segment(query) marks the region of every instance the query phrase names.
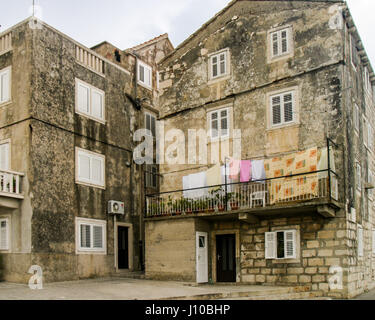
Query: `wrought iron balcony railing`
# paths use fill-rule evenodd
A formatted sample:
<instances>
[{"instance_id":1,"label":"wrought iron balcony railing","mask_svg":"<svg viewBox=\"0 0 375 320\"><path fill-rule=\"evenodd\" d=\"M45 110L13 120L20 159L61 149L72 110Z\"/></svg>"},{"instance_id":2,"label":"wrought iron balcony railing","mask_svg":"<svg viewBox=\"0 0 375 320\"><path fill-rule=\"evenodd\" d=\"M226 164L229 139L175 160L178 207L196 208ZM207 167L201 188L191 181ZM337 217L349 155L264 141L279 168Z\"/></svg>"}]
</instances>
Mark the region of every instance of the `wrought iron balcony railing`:
<instances>
[{"instance_id":1,"label":"wrought iron balcony railing","mask_svg":"<svg viewBox=\"0 0 375 320\"><path fill-rule=\"evenodd\" d=\"M314 172L243 183L237 183L213 186L201 188L168 192L146 196L146 212L145 216L148 218L154 217L197 214L202 213L215 213L233 211L245 209L251 209L281 206L298 202L306 202L321 199L331 199L338 200L338 191L337 174L329 170L323 170Z\"/></svg>"}]
</instances>

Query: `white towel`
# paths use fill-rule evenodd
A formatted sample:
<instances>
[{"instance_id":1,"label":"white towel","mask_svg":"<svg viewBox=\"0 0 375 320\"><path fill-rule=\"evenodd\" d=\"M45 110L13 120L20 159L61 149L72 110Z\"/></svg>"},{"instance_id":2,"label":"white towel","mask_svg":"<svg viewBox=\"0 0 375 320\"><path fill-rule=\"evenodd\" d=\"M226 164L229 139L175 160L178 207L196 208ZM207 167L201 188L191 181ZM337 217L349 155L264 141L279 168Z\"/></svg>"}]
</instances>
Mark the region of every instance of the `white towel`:
<instances>
[{"instance_id":1,"label":"white towel","mask_svg":"<svg viewBox=\"0 0 375 320\"><path fill-rule=\"evenodd\" d=\"M252 163L252 181L259 180L265 180L266 178L266 174L264 166L264 160L253 160Z\"/></svg>"},{"instance_id":2,"label":"white towel","mask_svg":"<svg viewBox=\"0 0 375 320\"><path fill-rule=\"evenodd\" d=\"M207 179L206 172L202 172L194 174L193 174L189 176L189 183L190 189L195 188L203 188L207 186ZM208 192L207 188L203 189L193 190L192 189L190 197L195 199L197 198L201 198L205 196L207 196Z\"/></svg>"}]
</instances>

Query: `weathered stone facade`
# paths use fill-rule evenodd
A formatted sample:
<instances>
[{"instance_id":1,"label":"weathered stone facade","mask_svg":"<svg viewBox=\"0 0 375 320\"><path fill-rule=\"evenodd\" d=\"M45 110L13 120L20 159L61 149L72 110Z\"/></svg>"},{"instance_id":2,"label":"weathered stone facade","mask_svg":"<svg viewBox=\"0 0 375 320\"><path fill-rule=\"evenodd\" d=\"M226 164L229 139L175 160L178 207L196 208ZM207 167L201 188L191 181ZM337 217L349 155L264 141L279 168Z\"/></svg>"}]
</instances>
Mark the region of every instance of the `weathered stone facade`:
<instances>
[{"instance_id":1,"label":"weathered stone facade","mask_svg":"<svg viewBox=\"0 0 375 320\"><path fill-rule=\"evenodd\" d=\"M146 248L151 248L146 260L146 275L153 278L194 279L196 272L195 232L209 232L209 278L216 282L216 234L236 234L236 282L256 284L283 284L302 285L334 297L352 297L375 286L372 236L373 228L373 213L372 188L368 189L367 168L372 173L374 145L367 141L367 125L374 118L373 82L375 78L346 5L340 1L232 1L229 5L177 48L159 64L160 80L160 119L164 121L165 130L176 128L188 136L188 129L208 130L208 113L226 106L230 111L230 128L242 130L242 159L268 159L298 152L314 147L323 148L327 146L327 137L334 141L335 170L338 175L338 198L333 215L323 214L319 204L311 207L291 204L289 208L268 214L254 211L239 213L255 217L251 223L241 220L237 213L218 214L175 217L150 218L146 220ZM298 246L297 259L273 260L265 259L265 232L296 229ZM291 89L297 90L295 124L273 128L270 124L270 94ZM212 165L203 163L194 165L161 164L160 169L163 176L161 191L183 190L183 176L207 170ZM270 59L270 32L283 28L291 28L292 42L288 55L274 59ZM231 71L224 77L210 80L210 56L223 50L230 52L226 67ZM343 288L328 285L334 275L330 267L341 267ZM364 232L364 256L359 258L358 247L358 224L362 225ZM355 70L352 65L351 34L358 49L359 63ZM354 128L354 102L360 107L360 127L357 134ZM174 243L171 231L174 227L182 229ZM356 161L360 163L362 170L360 179L355 172ZM353 207L357 215L355 223L348 220ZM364 81L365 67L370 75ZM181 274L176 270L185 270L189 265L189 270ZM169 244L167 254L163 239ZM362 115L366 117L367 123L363 126ZM185 239L189 233L192 237L188 243ZM364 90L367 79L370 89ZM213 143L208 139L208 150ZM153 259L160 254L164 259ZM174 255L182 258L173 260ZM180 256L183 250L187 256ZM232 146L233 135L229 139Z\"/></svg>"},{"instance_id":2,"label":"weathered stone facade","mask_svg":"<svg viewBox=\"0 0 375 320\"><path fill-rule=\"evenodd\" d=\"M0 106L0 141L9 141L11 148L10 167L12 171L23 173L22 188L22 199L14 199L6 195L0 194L0 218L8 218L10 239L9 250L2 251L3 278L8 281L27 282L30 276L27 272L32 265L38 265L42 268L45 281L61 281L109 275L120 272L117 262L117 226L129 226L129 270L141 270L144 257L144 240L143 220L144 168L133 163L133 136L136 130L144 127L144 108L137 109L133 102L138 98L148 98L147 106L152 109L156 84L150 91L140 87L135 93L136 76L135 72L136 58L121 52L126 57L121 64L113 58L99 55L40 21L34 26L31 18L10 29L12 44L11 50L0 55L0 71L11 65L11 101ZM105 254L77 254L77 217L106 221ZM76 183L77 175L76 147L105 156L105 188L100 188ZM77 113L76 78L105 93L104 112L104 121L100 122ZM125 215L115 217L107 213L109 200L125 202ZM81 49L83 60L78 60Z\"/></svg>"}]
</instances>

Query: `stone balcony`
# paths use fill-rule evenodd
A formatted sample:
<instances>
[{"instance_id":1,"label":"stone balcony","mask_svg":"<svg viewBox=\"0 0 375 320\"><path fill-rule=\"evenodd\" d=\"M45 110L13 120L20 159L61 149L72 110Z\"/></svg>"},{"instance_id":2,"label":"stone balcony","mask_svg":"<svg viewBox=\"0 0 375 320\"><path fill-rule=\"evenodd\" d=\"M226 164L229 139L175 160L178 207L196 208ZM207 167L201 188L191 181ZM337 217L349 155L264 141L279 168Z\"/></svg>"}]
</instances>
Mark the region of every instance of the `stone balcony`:
<instances>
[{"instance_id":1,"label":"stone balcony","mask_svg":"<svg viewBox=\"0 0 375 320\"><path fill-rule=\"evenodd\" d=\"M13 209L18 208L19 204L19 200L25 199L21 187L22 185L22 181L24 174L10 171L0 170L0 207Z\"/></svg>"},{"instance_id":2,"label":"stone balcony","mask_svg":"<svg viewBox=\"0 0 375 320\"><path fill-rule=\"evenodd\" d=\"M299 214L306 212L314 212L325 217L335 217L336 211L340 208L338 192L338 175L330 170L319 171L250 182L221 185L195 189L181 190L150 195L146 195L146 206L145 219L166 219L172 217L190 217L194 216L209 219L231 220L236 219L250 223L256 222L260 216L272 215Z\"/></svg>"}]
</instances>

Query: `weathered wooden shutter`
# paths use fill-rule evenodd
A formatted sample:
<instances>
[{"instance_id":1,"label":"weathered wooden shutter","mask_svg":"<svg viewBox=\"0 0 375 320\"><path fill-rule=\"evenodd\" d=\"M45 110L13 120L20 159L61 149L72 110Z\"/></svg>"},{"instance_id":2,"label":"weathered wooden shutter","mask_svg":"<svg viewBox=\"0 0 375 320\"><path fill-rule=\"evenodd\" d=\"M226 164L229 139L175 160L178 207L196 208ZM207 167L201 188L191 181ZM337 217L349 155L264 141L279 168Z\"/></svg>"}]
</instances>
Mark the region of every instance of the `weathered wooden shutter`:
<instances>
[{"instance_id":1,"label":"weathered wooden shutter","mask_svg":"<svg viewBox=\"0 0 375 320\"><path fill-rule=\"evenodd\" d=\"M281 96L276 96L271 98L272 108L272 124L274 125L281 124Z\"/></svg>"},{"instance_id":2,"label":"weathered wooden shutter","mask_svg":"<svg viewBox=\"0 0 375 320\"><path fill-rule=\"evenodd\" d=\"M292 93L288 93L283 96L284 108L284 120L285 122L289 122L293 121L293 95Z\"/></svg>"},{"instance_id":3,"label":"weathered wooden shutter","mask_svg":"<svg viewBox=\"0 0 375 320\"><path fill-rule=\"evenodd\" d=\"M92 116L97 118L102 119L104 118L103 109L104 96L103 93L94 89L92 91L92 107L91 114Z\"/></svg>"},{"instance_id":4,"label":"weathered wooden shutter","mask_svg":"<svg viewBox=\"0 0 375 320\"><path fill-rule=\"evenodd\" d=\"M6 102L10 100L10 74L9 70L6 71L0 74L0 102Z\"/></svg>"},{"instance_id":5,"label":"weathered wooden shutter","mask_svg":"<svg viewBox=\"0 0 375 320\"><path fill-rule=\"evenodd\" d=\"M271 38L272 44L272 50L273 56L278 56L279 54L279 46L278 33L276 32L271 35L272 40Z\"/></svg>"},{"instance_id":6,"label":"weathered wooden shutter","mask_svg":"<svg viewBox=\"0 0 375 320\"><path fill-rule=\"evenodd\" d=\"M0 170L9 170L9 144L7 143L0 145Z\"/></svg>"},{"instance_id":7,"label":"weathered wooden shutter","mask_svg":"<svg viewBox=\"0 0 375 320\"><path fill-rule=\"evenodd\" d=\"M285 247L285 258L290 259L296 259L296 231L294 230L290 231L285 231L284 239Z\"/></svg>"},{"instance_id":8,"label":"weathered wooden shutter","mask_svg":"<svg viewBox=\"0 0 375 320\"><path fill-rule=\"evenodd\" d=\"M87 114L89 114L90 110L90 88L87 87L80 83L79 82L78 87L78 110Z\"/></svg>"},{"instance_id":9,"label":"weathered wooden shutter","mask_svg":"<svg viewBox=\"0 0 375 320\"><path fill-rule=\"evenodd\" d=\"M277 246L276 239L276 232L269 232L265 233L265 258L268 259L275 259L276 257L276 250Z\"/></svg>"},{"instance_id":10,"label":"weathered wooden shutter","mask_svg":"<svg viewBox=\"0 0 375 320\"><path fill-rule=\"evenodd\" d=\"M90 225L81 224L80 227L80 235L81 239L80 244L81 248L91 248L91 229Z\"/></svg>"},{"instance_id":11,"label":"weathered wooden shutter","mask_svg":"<svg viewBox=\"0 0 375 320\"><path fill-rule=\"evenodd\" d=\"M282 31L281 32L281 43L282 53L287 53L288 51L288 31L286 30Z\"/></svg>"},{"instance_id":12,"label":"weathered wooden shutter","mask_svg":"<svg viewBox=\"0 0 375 320\"><path fill-rule=\"evenodd\" d=\"M213 138L217 138L219 134L218 130L219 128L219 121L218 112L212 112L211 115L211 137Z\"/></svg>"},{"instance_id":13,"label":"weathered wooden shutter","mask_svg":"<svg viewBox=\"0 0 375 320\"><path fill-rule=\"evenodd\" d=\"M86 155L81 152L79 152L78 157L78 175L80 179L86 180L90 180L90 175L91 169L90 158Z\"/></svg>"},{"instance_id":14,"label":"weathered wooden shutter","mask_svg":"<svg viewBox=\"0 0 375 320\"><path fill-rule=\"evenodd\" d=\"M218 58L217 56L213 56L211 62L212 60L212 76L213 78L218 76L218 71L219 73L218 66Z\"/></svg>"},{"instance_id":15,"label":"weathered wooden shutter","mask_svg":"<svg viewBox=\"0 0 375 320\"><path fill-rule=\"evenodd\" d=\"M98 249L102 249L103 247L103 227L101 226L93 226L93 248Z\"/></svg>"}]
</instances>

